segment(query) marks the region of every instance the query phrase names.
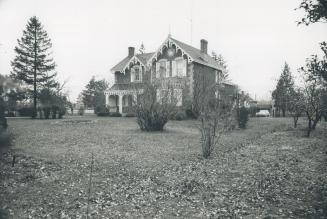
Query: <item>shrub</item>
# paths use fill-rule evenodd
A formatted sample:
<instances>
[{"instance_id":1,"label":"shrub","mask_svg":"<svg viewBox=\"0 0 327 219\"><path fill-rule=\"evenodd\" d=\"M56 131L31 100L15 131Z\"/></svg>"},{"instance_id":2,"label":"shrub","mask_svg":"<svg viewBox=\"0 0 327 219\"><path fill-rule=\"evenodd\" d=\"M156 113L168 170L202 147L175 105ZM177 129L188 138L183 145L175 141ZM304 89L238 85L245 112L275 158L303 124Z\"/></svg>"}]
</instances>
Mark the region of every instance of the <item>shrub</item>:
<instances>
[{"instance_id":1,"label":"shrub","mask_svg":"<svg viewBox=\"0 0 327 219\"><path fill-rule=\"evenodd\" d=\"M59 107L58 114L58 118L61 119L64 117L62 116L66 114L66 108L64 107Z\"/></svg>"},{"instance_id":2,"label":"shrub","mask_svg":"<svg viewBox=\"0 0 327 219\"><path fill-rule=\"evenodd\" d=\"M15 113L16 112L10 111L6 114L6 117L15 117L16 116Z\"/></svg>"},{"instance_id":3,"label":"shrub","mask_svg":"<svg viewBox=\"0 0 327 219\"><path fill-rule=\"evenodd\" d=\"M188 118L197 119L199 115L198 114L193 108L193 105L191 101L185 101L184 105L185 107L184 106L185 110L185 113Z\"/></svg>"},{"instance_id":4,"label":"shrub","mask_svg":"<svg viewBox=\"0 0 327 219\"><path fill-rule=\"evenodd\" d=\"M110 116L110 113L108 112L99 112L98 111L97 116L102 117Z\"/></svg>"},{"instance_id":5,"label":"shrub","mask_svg":"<svg viewBox=\"0 0 327 219\"><path fill-rule=\"evenodd\" d=\"M187 119L187 117L186 112L182 111L179 111L174 115L174 119L178 121L181 121Z\"/></svg>"},{"instance_id":6,"label":"shrub","mask_svg":"<svg viewBox=\"0 0 327 219\"><path fill-rule=\"evenodd\" d=\"M108 114L112 117L122 117L122 114L118 112L115 112Z\"/></svg>"},{"instance_id":7,"label":"shrub","mask_svg":"<svg viewBox=\"0 0 327 219\"><path fill-rule=\"evenodd\" d=\"M8 125L7 122L7 119L4 117L0 117L0 133L2 129L2 132L4 129L5 131Z\"/></svg>"},{"instance_id":8,"label":"shrub","mask_svg":"<svg viewBox=\"0 0 327 219\"><path fill-rule=\"evenodd\" d=\"M32 117L34 113L34 108L32 107L23 107L19 109L18 108L18 112L20 116Z\"/></svg>"},{"instance_id":9,"label":"shrub","mask_svg":"<svg viewBox=\"0 0 327 219\"><path fill-rule=\"evenodd\" d=\"M176 107L177 101L174 95L173 90L168 85L166 89L158 90L155 84L146 84L143 90L143 94L140 97L135 107L135 111L137 119L137 122L141 130L146 131L162 131L165 125L168 121L171 116L175 114ZM158 94L158 99L156 98Z\"/></svg>"},{"instance_id":10,"label":"shrub","mask_svg":"<svg viewBox=\"0 0 327 219\"><path fill-rule=\"evenodd\" d=\"M97 105L94 110L94 113L98 115L100 113L108 113L109 112L105 105Z\"/></svg>"},{"instance_id":11,"label":"shrub","mask_svg":"<svg viewBox=\"0 0 327 219\"><path fill-rule=\"evenodd\" d=\"M48 106L44 106L43 108L42 106L44 117L45 119L49 119L50 118L51 108Z\"/></svg>"},{"instance_id":12,"label":"shrub","mask_svg":"<svg viewBox=\"0 0 327 219\"><path fill-rule=\"evenodd\" d=\"M248 114L249 114L247 109L244 106L240 108L239 111L238 122L239 128L245 129L246 127L246 125L248 121Z\"/></svg>"},{"instance_id":13,"label":"shrub","mask_svg":"<svg viewBox=\"0 0 327 219\"><path fill-rule=\"evenodd\" d=\"M135 117L136 116L135 113L128 113L124 116L127 117Z\"/></svg>"},{"instance_id":14,"label":"shrub","mask_svg":"<svg viewBox=\"0 0 327 219\"><path fill-rule=\"evenodd\" d=\"M80 116L84 115L85 110L83 106L80 106L79 110L78 108L78 115L82 115Z\"/></svg>"}]
</instances>

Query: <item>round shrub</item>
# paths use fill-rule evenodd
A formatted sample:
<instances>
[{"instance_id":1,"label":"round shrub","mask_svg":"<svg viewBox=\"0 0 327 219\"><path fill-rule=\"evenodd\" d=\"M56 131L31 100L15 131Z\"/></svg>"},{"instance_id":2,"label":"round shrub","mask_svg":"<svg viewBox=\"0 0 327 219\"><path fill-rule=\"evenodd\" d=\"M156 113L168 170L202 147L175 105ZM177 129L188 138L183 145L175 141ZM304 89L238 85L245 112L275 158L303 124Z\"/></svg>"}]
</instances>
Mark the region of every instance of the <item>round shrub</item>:
<instances>
[{"instance_id":1,"label":"round shrub","mask_svg":"<svg viewBox=\"0 0 327 219\"><path fill-rule=\"evenodd\" d=\"M180 121L185 120L187 117L186 113L183 111L179 111L175 114L174 118L175 120Z\"/></svg>"}]
</instances>

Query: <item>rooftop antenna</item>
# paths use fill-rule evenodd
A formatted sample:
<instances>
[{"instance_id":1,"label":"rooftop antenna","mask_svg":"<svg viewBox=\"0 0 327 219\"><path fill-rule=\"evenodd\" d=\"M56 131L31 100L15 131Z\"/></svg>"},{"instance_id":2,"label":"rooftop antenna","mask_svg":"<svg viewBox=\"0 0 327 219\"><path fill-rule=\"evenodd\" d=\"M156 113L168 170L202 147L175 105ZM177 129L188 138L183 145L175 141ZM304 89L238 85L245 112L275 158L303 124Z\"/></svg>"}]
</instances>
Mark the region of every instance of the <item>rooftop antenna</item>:
<instances>
[{"instance_id":1,"label":"rooftop antenna","mask_svg":"<svg viewBox=\"0 0 327 219\"><path fill-rule=\"evenodd\" d=\"M169 23L169 32L168 37L171 37L171 25Z\"/></svg>"},{"instance_id":2,"label":"rooftop antenna","mask_svg":"<svg viewBox=\"0 0 327 219\"><path fill-rule=\"evenodd\" d=\"M193 42L193 0L191 0L190 15L190 43L192 46Z\"/></svg>"}]
</instances>

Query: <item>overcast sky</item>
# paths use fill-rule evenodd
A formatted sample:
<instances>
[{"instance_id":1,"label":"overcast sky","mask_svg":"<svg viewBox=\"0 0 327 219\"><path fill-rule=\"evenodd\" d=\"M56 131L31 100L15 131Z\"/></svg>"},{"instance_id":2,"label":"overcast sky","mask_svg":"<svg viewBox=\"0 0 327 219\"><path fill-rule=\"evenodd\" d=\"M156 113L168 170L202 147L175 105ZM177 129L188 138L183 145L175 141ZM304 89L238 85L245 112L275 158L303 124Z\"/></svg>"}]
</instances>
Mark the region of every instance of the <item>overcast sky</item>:
<instances>
[{"instance_id":1,"label":"overcast sky","mask_svg":"<svg viewBox=\"0 0 327 219\"><path fill-rule=\"evenodd\" d=\"M9 74L11 69L10 62L15 57L14 48L17 44L17 39L21 37L29 18L34 15L38 17L51 38L53 45L53 56L57 65L58 76L61 81L68 80L67 88L73 101L93 75L99 78L105 78L113 83L113 76L109 69L127 55L127 46L134 46L138 48L143 41L147 53L156 50L165 39L170 31L174 38L199 48L200 39L208 39L208 52L215 50L218 54L222 54L228 62L231 80L257 99L268 99L285 62L288 62L294 75L298 76L297 69L304 65L305 59L313 54L321 54L319 47L319 42L326 41L327 33L327 24L315 24L308 26L297 26L296 22L303 16L303 12L294 9L299 6L301 0L192 0L163 0L159 1L151 0L78 0L0 0L0 74ZM191 16L193 21L191 33Z\"/></svg>"}]
</instances>

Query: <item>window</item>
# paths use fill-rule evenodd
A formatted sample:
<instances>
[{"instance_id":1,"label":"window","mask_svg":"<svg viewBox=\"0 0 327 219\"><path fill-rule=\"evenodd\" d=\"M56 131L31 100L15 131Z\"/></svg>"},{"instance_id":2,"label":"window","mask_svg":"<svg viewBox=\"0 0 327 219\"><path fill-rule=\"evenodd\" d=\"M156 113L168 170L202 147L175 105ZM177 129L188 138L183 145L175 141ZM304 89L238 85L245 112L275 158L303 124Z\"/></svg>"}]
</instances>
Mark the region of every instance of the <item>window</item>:
<instances>
[{"instance_id":1,"label":"window","mask_svg":"<svg viewBox=\"0 0 327 219\"><path fill-rule=\"evenodd\" d=\"M132 67L131 72L131 82L138 82L142 81L142 74L140 66L137 65L137 66Z\"/></svg>"},{"instance_id":2,"label":"window","mask_svg":"<svg viewBox=\"0 0 327 219\"><path fill-rule=\"evenodd\" d=\"M166 61L168 60L163 59L161 60L159 60L156 64L156 78L162 78L167 77L167 73L169 76L169 62Z\"/></svg>"},{"instance_id":3,"label":"window","mask_svg":"<svg viewBox=\"0 0 327 219\"><path fill-rule=\"evenodd\" d=\"M187 66L187 61L182 58L176 58L172 63L172 69L173 73L172 76L175 77L184 77L186 76Z\"/></svg>"}]
</instances>

